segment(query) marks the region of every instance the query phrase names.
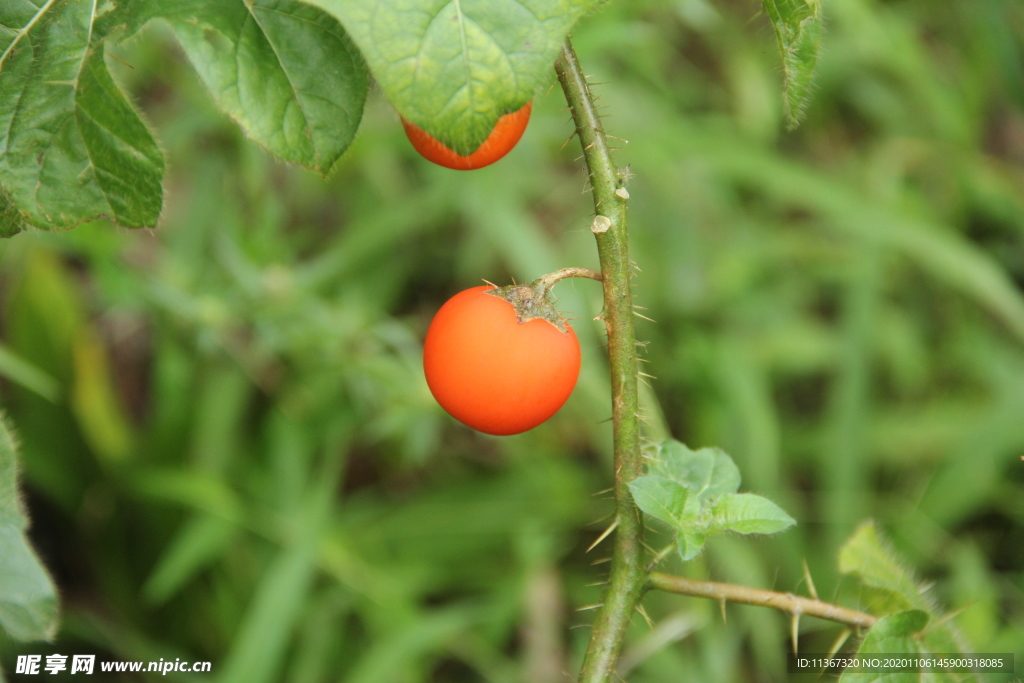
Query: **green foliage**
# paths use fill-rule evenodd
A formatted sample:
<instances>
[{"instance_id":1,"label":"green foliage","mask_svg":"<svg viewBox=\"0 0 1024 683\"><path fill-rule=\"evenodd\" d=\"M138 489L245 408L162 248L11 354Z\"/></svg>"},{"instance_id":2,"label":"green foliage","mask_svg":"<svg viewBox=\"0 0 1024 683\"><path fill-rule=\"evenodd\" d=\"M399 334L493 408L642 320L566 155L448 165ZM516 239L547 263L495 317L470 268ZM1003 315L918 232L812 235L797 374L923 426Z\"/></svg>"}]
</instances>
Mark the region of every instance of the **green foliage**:
<instances>
[{"instance_id":1,"label":"green foliage","mask_svg":"<svg viewBox=\"0 0 1024 683\"><path fill-rule=\"evenodd\" d=\"M52 639L56 633L58 622L56 593L49 577L32 548L26 536L28 523L21 502L18 487L17 455L14 439L4 419L0 418L0 630L19 640L27 641Z\"/></svg>"},{"instance_id":2,"label":"green foliage","mask_svg":"<svg viewBox=\"0 0 1024 683\"><path fill-rule=\"evenodd\" d=\"M771 534L781 532L796 523L788 514L768 499L749 493L733 493L722 496L712 510L713 520L711 529L746 534L755 533L762 534Z\"/></svg>"},{"instance_id":3,"label":"green foliage","mask_svg":"<svg viewBox=\"0 0 1024 683\"><path fill-rule=\"evenodd\" d=\"M689 497L689 490L681 484L666 478L652 475L646 475L633 480L629 484L631 493L638 506L647 514L665 523L674 528L683 528L692 517L686 512L686 504Z\"/></svg>"},{"instance_id":4,"label":"green foliage","mask_svg":"<svg viewBox=\"0 0 1024 683\"><path fill-rule=\"evenodd\" d=\"M873 522L864 522L841 549L839 555L839 568L842 573L856 575L872 595L870 600L876 613L884 614L911 609L931 611L934 605L926 599L911 571L895 557L894 553L879 535Z\"/></svg>"},{"instance_id":5,"label":"green foliage","mask_svg":"<svg viewBox=\"0 0 1024 683\"><path fill-rule=\"evenodd\" d=\"M45 229L68 228L98 216L107 216L128 227L155 226L162 204L163 155L149 130L109 75L105 59L105 40L110 29L108 18L115 5L106 2L97 12L97 3L90 0L68 0L37 5L27 2L4 3L3 23L11 28L0 40L0 170L0 236L12 236L29 224Z\"/></svg>"},{"instance_id":6,"label":"green foliage","mask_svg":"<svg viewBox=\"0 0 1024 683\"><path fill-rule=\"evenodd\" d=\"M417 0L401 3L378 0L351 2L344 0L314 0L316 4L338 16L358 45L385 94L401 114L460 154L469 155L486 139L500 116L518 110L553 80L552 66L567 33L582 14L596 4L598 0Z\"/></svg>"},{"instance_id":7,"label":"green foliage","mask_svg":"<svg viewBox=\"0 0 1024 683\"><path fill-rule=\"evenodd\" d=\"M196 0L169 3L150 0L130 3L132 15L128 29L133 34L145 21L155 18L165 19L220 109L237 122L249 137L285 160L327 174L354 139L362 115L369 79L362 58L346 33L333 17L310 5L293 0L221 1Z\"/></svg>"},{"instance_id":8,"label":"green foliage","mask_svg":"<svg viewBox=\"0 0 1024 683\"><path fill-rule=\"evenodd\" d=\"M861 643L857 654L894 653L922 654L943 653L962 653L970 651L959 632L941 612L937 602L918 581L879 533L871 521L860 526L839 552L840 572L857 575L862 585L862 597L870 606L873 613L885 616L874 625ZM933 673L903 672L884 674L843 673L842 682L867 683L875 680L910 683L922 680L938 682L966 680L964 676L941 672Z\"/></svg>"},{"instance_id":9,"label":"green foliage","mask_svg":"<svg viewBox=\"0 0 1024 683\"><path fill-rule=\"evenodd\" d=\"M920 610L908 610L890 614L879 620L866 635L857 654L861 656L880 654L898 654L909 657L917 655L954 654L963 651L949 645L941 630L937 631L928 626L930 615ZM845 672L839 678L840 683L953 683L979 680L978 675L957 673L927 668L922 671L894 671L881 673Z\"/></svg>"},{"instance_id":10,"label":"green foliage","mask_svg":"<svg viewBox=\"0 0 1024 683\"><path fill-rule=\"evenodd\" d=\"M778 42L783 62L785 111L790 128L794 128L805 115L807 106L812 95L812 85L821 45L823 22L821 0L763 0L763 6L772 22Z\"/></svg>"},{"instance_id":11,"label":"green foliage","mask_svg":"<svg viewBox=\"0 0 1024 683\"><path fill-rule=\"evenodd\" d=\"M126 227L154 227L162 209L164 160L155 139L109 74L106 62L107 42L134 35L152 19L165 19L219 107L253 139L281 158L327 174L351 144L361 121L369 80L364 54L384 91L401 113L464 155L480 146L500 116L520 108L551 80L551 64L568 31L595 0L565 0L559 3L426 2L398 7L382 3L320 2L349 29L319 8L293 0L159 2L151 0L98 4L89 0L64 0L37 5L15 2L4 6L0 20L11 29L0 40L0 150L0 170L6 178L0 186L0 236L8 237L32 226L46 229L69 228L103 215Z\"/></svg>"},{"instance_id":12,"label":"green foliage","mask_svg":"<svg viewBox=\"0 0 1024 683\"><path fill-rule=\"evenodd\" d=\"M0 236L11 236L31 225L45 229L69 228L103 215L126 227L154 227L163 205L164 158L154 138L110 75L106 63L107 39L134 35L149 19L166 18L220 108L236 120L249 136L281 157L326 174L353 140L362 114L369 78L360 56L337 21L314 7L293 1L160 3L147 1L98 4L89 0L67 0L36 5L9 2L0 18L12 29L0 44L0 150L0 173Z\"/></svg>"},{"instance_id":13,"label":"green foliage","mask_svg":"<svg viewBox=\"0 0 1024 683\"><path fill-rule=\"evenodd\" d=\"M651 470L676 481L691 491L701 503L710 502L724 495L736 492L741 482L739 470L729 456L719 448L704 448L697 451L693 451L680 442L669 440L659 444L650 454Z\"/></svg>"},{"instance_id":14,"label":"green foliage","mask_svg":"<svg viewBox=\"0 0 1024 683\"><path fill-rule=\"evenodd\" d=\"M779 507L766 498L748 493L736 493L740 483L739 470L729 456L719 448L706 448L694 451L677 441L670 440L660 443L648 453L651 474L630 481L629 487L637 505L643 512L668 525L676 537L676 544L683 560L691 560L700 553L708 536L718 533L731 532L743 534L773 534L792 526L796 522Z\"/></svg>"},{"instance_id":15,"label":"green foliage","mask_svg":"<svg viewBox=\"0 0 1024 683\"><path fill-rule=\"evenodd\" d=\"M866 655L884 653L904 653L908 656L922 652L916 635L925 627L929 619L928 614L919 610L908 610L891 614L878 621L871 629L863 640L858 654ZM886 683L916 683L921 680L921 674L913 672L875 673L854 673L843 673L839 680L843 683L871 683L875 681L882 681Z\"/></svg>"},{"instance_id":16,"label":"green foliage","mask_svg":"<svg viewBox=\"0 0 1024 683\"><path fill-rule=\"evenodd\" d=\"M274 635L274 677L291 683L550 682L532 671L573 671L595 612L577 609L600 602L609 540L585 553L604 528L610 486L608 381L597 284L559 283L559 307L570 312L585 355L579 385L562 412L536 431L503 440L480 437L454 423L436 406L420 375L420 342L433 313L452 293L481 282L527 281L565 265L595 266L589 199L559 92L537 93L531 124L519 146L497 165L469 174L448 173L417 158L381 90L371 88L358 135L329 178L282 163L242 136L189 65L167 23L155 20L130 42L107 42L108 68L161 141L167 160L165 209L158 230L129 232L100 220L67 233L26 233L0 243L0 334L7 349L57 382L55 403L14 381L0 383L0 398L21 436L23 479L37 540L66 600L58 641L25 645L0 639L0 662L12 672L16 654L92 652L123 660L176 657L213 661L215 676L256 632ZM707 0L612 2L574 27L573 40L605 108L607 131L626 140L616 159L629 167L630 258L642 269L634 281L644 348L646 438L721 445L743 472L743 488L769 497L802 523L772 537L717 536L690 562L668 557L665 571L807 595L803 560L822 600L872 610L872 595L836 566L837 552L866 517L877 519L898 559L952 614L933 614L923 635L948 620L978 652L1024 652L1024 540L1022 299L1024 215L1019 175L1024 85L1021 3L1011 0L829 0L814 103L797 132L785 135L780 71L769 16L751 19L751 4ZM650 591L643 602L655 630L635 617L621 662L631 683L785 681L791 622L770 609L730 607L725 625L715 603ZM344 463L309 585L303 584L303 524L326 459ZM76 382L102 377L107 406L131 435L122 458L111 457L74 398ZM799 651L827 653L843 628L804 616L799 623ZM76 369L74 349L88 335L103 368ZM281 636L259 615L299 604Z\"/></svg>"},{"instance_id":17,"label":"green foliage","mask_svg":"<svg viewBox=\"0 0 1024 683\"><path fill-rule=\"evenodd\" d=\"M58 397L60 389L58 382L48 374L37 367L29 363L5 346L0 343L0 375L28 389L49 400L54 401Z\"/></svg>"}]
</instances>

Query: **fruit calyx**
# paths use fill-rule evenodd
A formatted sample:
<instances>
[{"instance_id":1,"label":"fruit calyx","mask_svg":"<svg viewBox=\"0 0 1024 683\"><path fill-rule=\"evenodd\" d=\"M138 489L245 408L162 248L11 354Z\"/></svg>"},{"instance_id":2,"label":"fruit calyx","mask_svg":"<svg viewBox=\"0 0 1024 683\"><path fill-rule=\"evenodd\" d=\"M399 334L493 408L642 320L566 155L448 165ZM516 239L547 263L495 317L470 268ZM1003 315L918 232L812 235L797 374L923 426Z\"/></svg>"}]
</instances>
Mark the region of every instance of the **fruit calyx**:
<instances>
[{"instance_id":1,"label":"fruit calyx","mask_svg":"<svg viewBox=\"0 0 1024 683\"><path fill-rule=\"evenodd\" d=\"M522 324L535 319L542 319L552 324L564 334L568 334L568 326L555 305L551 290L554 284L567 277L585 277L599 281L603 279L601 273L586 268L566 268L541 277L528 285L509 285L484 292L509 302L515 310L518 322Z\"/></svg>"}]
</instances>

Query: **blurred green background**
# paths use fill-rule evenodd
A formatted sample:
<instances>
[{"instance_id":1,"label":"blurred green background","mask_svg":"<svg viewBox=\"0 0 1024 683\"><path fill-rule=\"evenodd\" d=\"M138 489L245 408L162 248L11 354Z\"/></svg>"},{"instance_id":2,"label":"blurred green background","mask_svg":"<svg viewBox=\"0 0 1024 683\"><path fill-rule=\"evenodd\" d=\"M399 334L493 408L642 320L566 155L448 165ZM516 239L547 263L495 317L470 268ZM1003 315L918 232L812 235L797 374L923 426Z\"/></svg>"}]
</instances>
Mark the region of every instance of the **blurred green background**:
<instances>
[{"instance_id":1,"label":"blurred green background","mask_svg":"<svg viewBox=\"0 0 1024 683\"><path fill-rule=\"evenodd\" d=\"M20 437L33 540L62 590L63 628L55 644L0 643L7 672L18 653L95 653L105 660L211 660L213 676L167 675L166 680L381 683L570 680L578 666L599 597L608 543L587 552L610 514L610 414L597 285L564 281L556 291L584 346L584 369L573 398L552 421L520 437L488 438L453 422L432 400L420 370L421 341L433 312L453 293L481 282L525 281L567 265L595 267L590 198L560 91L540 94L527 135L504 161L474 173L450 172L418 159L380 92L373 93L357 140L329 180L279 162L245 139L216 109L166 31L156 25L128 45L111 48L111 66L153 126L169 157L165 212L158 230L128 231L101 221L64 234L23 234L0 244L0 397ZM768 495L799 521L777 539L715 538L700 558L672 572L806 594L805 561L821 598L859 606L857 587L837 573L836 551L860 521L873 517L943 602L975 652L1015 652L1024 668L1024 49L1024 5L1015 0L830 0L816 96L800 129L783 130L779 58L770 26L749 0L639 0L613 3L581 23L573 40L605 106L607 132L622 139L618 162L632 167L630 216L637 302L656 323L637 319L652 389L646 397L650 439L671 435L694 447L721 445L738 461L746 489ZM644 600L653 628L637 615L621 664L623 677L636 683L784 681L790 621L769 609L729 606L724 624L717 603L653 593ZM826 652L842 628L804 618L800 649Z\"/></svg>"}]
</instances>

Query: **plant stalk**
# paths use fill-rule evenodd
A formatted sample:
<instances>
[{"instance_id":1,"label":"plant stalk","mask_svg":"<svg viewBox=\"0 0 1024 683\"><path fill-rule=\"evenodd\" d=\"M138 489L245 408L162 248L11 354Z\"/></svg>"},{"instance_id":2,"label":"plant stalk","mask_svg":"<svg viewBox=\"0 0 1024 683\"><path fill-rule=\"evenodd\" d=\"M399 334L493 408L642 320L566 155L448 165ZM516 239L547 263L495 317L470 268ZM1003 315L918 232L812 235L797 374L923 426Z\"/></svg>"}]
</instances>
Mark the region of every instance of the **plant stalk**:
<instances>
[{"instance_id":1,"label":"plant stalk","mask_svg":"<svg viewBox=\"0 0 1024 683\"><path fill-rule=\"evenodd\" d=\"M643 562L642 519L628 489L628 483L641 474L640 432L638 406L637 364L626 223L626 202L629 196L623 187L625 176L614 164L593 98L572 46L567 39L555 68L574 120L592 185L596 215L592 227L596 237L603 277L604 306L603 317L606 326L611 375L614 454L615 531L611 575L595 621L578 683L604 683L612 678L628 626L645 587L646 573Z\"/></svg>"},{"instance_id":2,"label":"plant stalk","mask_svg":"<svg viewBox=\"0 0 1024 683\"><path fill-rule=\"evenodd\" d=\"M808 615L856 627L869 628L877 621L877 617L820 601L791 594L751 588L745 586L696 580L654 572L649 575L648 583L651 588L684 595L773 608L794 615Z\"/></svg>"}]
</instances>

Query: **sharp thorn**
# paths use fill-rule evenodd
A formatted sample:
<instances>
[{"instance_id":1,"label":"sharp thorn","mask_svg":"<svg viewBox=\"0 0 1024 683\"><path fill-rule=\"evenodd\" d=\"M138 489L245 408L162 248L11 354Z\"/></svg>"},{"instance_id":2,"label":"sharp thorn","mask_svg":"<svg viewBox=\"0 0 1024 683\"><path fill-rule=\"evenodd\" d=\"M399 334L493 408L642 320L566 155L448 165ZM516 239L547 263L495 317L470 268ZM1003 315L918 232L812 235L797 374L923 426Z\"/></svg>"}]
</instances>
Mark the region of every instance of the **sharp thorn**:
<instances>
[{"instance_id":1,"label":"sharp thorn","mask_svg":"<svg viewBox=\"0 0 1024 683\"><path fill-rule=\"evenodd\" d=\"M812 598L816 600L819 600L815 585L810 573L806 558L802 558L802 562L804 577L807 583L809 593Z\"/></svg>"},{"instance_id":2,"label":"sharp thorn","mask_svg":"<svg viewBox=\"0 0 1024 683\"><path fill-rule=\"evenodd\" d=\"M641 615L645 620L651 630L654 630L655 626L653 621L646 612L642 604L638 603L635 608Z\"/></svg>"},{"instance_id":3,"label":"sharp thorn","mask_svg":"<svg viewBox=\"0 0 1024 683\"><path fill-rule=\"evenodd\" d=\"M586 552L588 553L592 550L613 532L616 528L618 524L618 520L615 520L598 538L598 539L593 542L590 547L587 548Z\"/></svg>"}]
</instances>

